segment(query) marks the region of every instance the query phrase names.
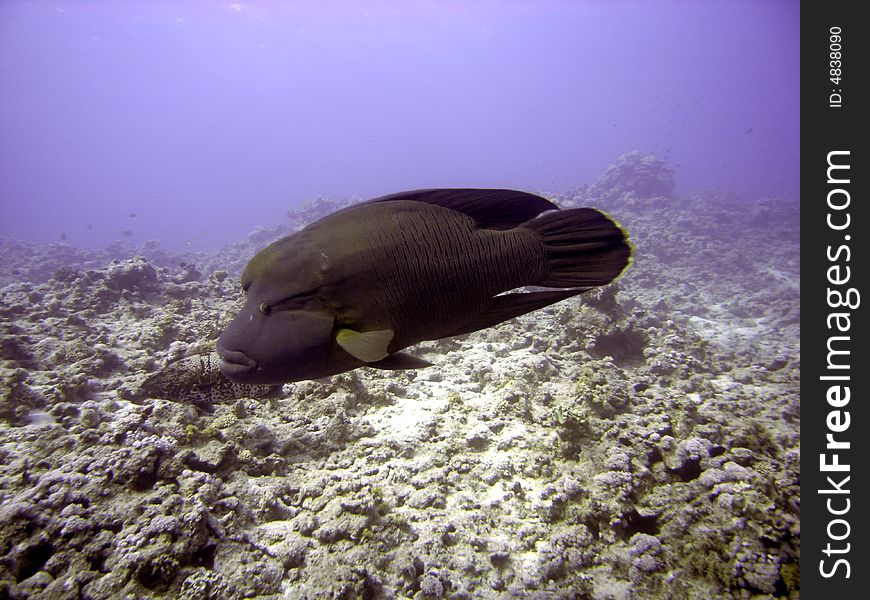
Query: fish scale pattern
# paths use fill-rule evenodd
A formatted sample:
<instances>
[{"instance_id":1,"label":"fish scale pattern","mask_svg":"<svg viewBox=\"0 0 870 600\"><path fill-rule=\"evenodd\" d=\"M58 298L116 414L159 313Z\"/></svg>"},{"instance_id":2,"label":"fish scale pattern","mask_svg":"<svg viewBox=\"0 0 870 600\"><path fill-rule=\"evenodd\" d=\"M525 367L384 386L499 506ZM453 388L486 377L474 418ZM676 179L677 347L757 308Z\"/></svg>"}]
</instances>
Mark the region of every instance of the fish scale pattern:
<instances>
[{"instance_id":1,"label":"fish scale pattern","mask_svg":"<svg viewBox=\"0 0 870 600\"><path fill-rule=\"evenodd\" d=\"M420 211L394 213L390 215L390 227L375 229L367 243L366 257L376 282L375 291L379 308L390 314L392 323L415 323L431 330L433 336L447 335L445 325L453 322L458 311L471 314L484 308L493 295L521 286L533 284L545 274L546 263L542 245L536 242L531 232L517 229L503 231L478 229L471 219L459 213L438 207L427 207L421 216ZM424 218L431 212L437 213L437 218Z\"/></svg>"}]
</instances>

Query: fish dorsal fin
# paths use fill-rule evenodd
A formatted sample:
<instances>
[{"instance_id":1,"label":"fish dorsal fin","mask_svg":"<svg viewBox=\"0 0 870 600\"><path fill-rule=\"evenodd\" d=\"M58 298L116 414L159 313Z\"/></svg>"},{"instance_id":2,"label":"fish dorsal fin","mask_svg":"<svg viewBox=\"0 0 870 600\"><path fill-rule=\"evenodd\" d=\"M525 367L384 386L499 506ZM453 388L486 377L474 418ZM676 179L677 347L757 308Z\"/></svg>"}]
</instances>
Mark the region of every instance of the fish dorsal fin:
<instances>
[{"instance_id":1,"label":"fish dorsal fin","mask_svg":"<svg viewBox=\"0 0 870 600\"><path fill-rule=\"evenodd\" d=\"M357 359L369 363L380 361L388 356L387 348L394 335L394 331L390 329L367 332L358 332L350 329L342 328L336 333L336 341L341 348Z\"/></svg>"},{"instance_id":2,"label":"fish dorsal fin","mask_svg":"<svg viewBox=\"0 0 870 600\"><path fill-rule=\"evenodd\" d=\"M504 189L454 189L447 188L407 191L381 197L370 201L372 203L394 201L416 201L448 208L464 214L474 219L481 228L492 229L511 229L534 218L544 211L558 210L558 206L544 198L527 192Z\"/></svg>"}]
</instances>

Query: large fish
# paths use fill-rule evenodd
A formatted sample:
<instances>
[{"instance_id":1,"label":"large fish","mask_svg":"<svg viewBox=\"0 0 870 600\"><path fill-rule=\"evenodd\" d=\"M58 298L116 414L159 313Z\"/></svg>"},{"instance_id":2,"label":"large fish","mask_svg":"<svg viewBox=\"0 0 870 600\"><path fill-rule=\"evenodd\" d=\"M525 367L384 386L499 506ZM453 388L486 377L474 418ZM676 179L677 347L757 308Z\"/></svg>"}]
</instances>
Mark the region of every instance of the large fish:
<instances>
[{"instance_id":1,"label":"large fish","mask_svg":"<svg viewBox=\"0 0 870 600\"><path fill-rule=\"evenodd\" d=\"M483 329L615 280L631 262L632 249L625 231L605 213L592 208L560 210L554 203L533 194L500 189L433 189L394 194L342 209L263 249L247 265L240 279L248 300L220 337L217 346L224 375L243 383L276 383L320 378L364 366L388 369L417 368L431 364L399 351L413 344ZM524 286L571 288L545 291L502 293Z\"/></svg>"}]
</instances>

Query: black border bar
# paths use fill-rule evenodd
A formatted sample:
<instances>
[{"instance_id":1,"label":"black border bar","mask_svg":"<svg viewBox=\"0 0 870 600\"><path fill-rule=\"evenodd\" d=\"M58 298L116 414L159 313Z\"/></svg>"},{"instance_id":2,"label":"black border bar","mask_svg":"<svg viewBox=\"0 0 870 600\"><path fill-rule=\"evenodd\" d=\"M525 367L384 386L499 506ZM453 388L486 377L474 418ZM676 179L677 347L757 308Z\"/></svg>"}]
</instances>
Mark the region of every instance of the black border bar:
<instances>
[{"instance_id":1,"label":"black border bar","mask_svg":"<svg viewBox=\"0 0 870 600\"><path fill-rule=\"evenodd\" d=\"M870 421L867 382L870 377L870 360L865 348L870 342L866 316L870 295L866 283L868 264L867 245L870 229L868 185L870 163L866 149L870 103L865 87L870 76L869 20L859 17L860 2L815 1L801 3L801 386L801 597L806 598L865 598L870 584L870 532L867 525L870 508Z\"/></svg>"}]
</instances>

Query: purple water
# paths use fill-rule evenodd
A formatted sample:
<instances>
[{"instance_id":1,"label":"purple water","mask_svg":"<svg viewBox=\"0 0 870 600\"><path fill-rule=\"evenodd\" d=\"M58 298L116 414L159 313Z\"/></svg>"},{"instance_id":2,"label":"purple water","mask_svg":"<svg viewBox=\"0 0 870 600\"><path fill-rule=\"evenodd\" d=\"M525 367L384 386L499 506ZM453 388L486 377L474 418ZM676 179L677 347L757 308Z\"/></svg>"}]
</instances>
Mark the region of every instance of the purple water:
<instances>
[{"instance_id":1,"label":"purple water","mask_svg":"<svg viewBox=\"0 0 870 600\"><path fill-rule=\"evenodd\" d=\"M102 248L116 239L135 245L153 237L170 249L211 249L242 237L256 225L276 225L288 208L314 196L369 197L411 188L485 186L559 192L593 180L617 155L635 149L654 153L676 169L679 195L710 188L733 192L751 202L766 196L798 197L799 138L798 3L790 1L632 2L290 2L30 2L6 0L0 4L0 237Z\"/></svg>"}]
</instances>

